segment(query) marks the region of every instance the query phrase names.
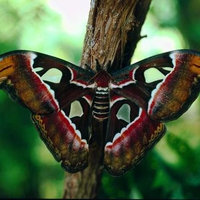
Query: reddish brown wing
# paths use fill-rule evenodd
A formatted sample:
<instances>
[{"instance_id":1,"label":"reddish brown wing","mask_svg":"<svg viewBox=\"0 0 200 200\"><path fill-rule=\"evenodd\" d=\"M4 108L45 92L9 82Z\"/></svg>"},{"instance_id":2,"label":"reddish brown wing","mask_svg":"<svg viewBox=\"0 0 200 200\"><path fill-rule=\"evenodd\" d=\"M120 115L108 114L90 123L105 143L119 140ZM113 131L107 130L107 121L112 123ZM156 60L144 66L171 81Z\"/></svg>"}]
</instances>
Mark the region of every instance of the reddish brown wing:
<instances>
[{"instance_id":1,"label":"reddish brown wing","mask_svg":"<svg viewBox=\"0 0 200 200\"><path fill-rule=\"evenodd\" d=\"M173 68L171 72L167 74L164 80L158 85L156 89L152 91L152 96L149 102L148 112L151 117L157 120L164 121L170 121L176 119L182 115L182 114L188 110L191 105L199 95L200 87L200 53L193 51L185 51L175 51L170 53L169 56L171 59L173 64Z\"/></svg>"},{"instance_id":2,"label":"reddish brown wing","mask_svg":"<svg viewBox=\"0 0 200 200\"><path fill-rule=\"evenodd\" d=\"M58 161L62 161L62 166L70 172L75 172L85 168L87 166L88 158L88 146L87 141L88 137L88 128L89 118L87 114L91 112L91 101L94 88L88 87L88 81L93 75L91 71L84 70L70 63L50 56L35 52L21 51L13 51L0 56L0 87L4 90L15 100L21 103L29 109L32 113L32 118L43 140L54 156ZM72 113L73 102L76 100L79 104L79 108L85 111L83 115L82 113L76 114ZM87 94L87 100L83 97ZM85 126L81 126L81 124L85 124Z\"/></svg>"},{"instance_id":3,"label":"reddish brown wing","mask_svg":"<svg viewBox=\"0 0 200 200\"><path fill-rule=\"evenodd\" d=\"M106 140L104 164L109 173L116 175L120 175L137 164L143 157L150 147L153 147L165 133L165 127L161 122L173 120L181 116L190 106L199 94L200 88L200 83L199 79L200 75L200 53L195 51L187 50L179 50L161 54L148 58L123 69L112 74L113 80L110 86L110 109ZM146 72L153 68L160 72L164 77L150 82L147 81ZM123 109L125 113L126 117L120 115Z\"/></svg>"},{"instance_id":4,"label":"reddish brown wing","mask_svg":"<svg viewBox=\"0 0 200 200\"><path fill-rule=\"evenodd\" d=\"M115 73L112 75L115 81L116 86L113 90L117 93L135 102L148 112L148 114L154 119L161 121L168 121L176 119L182 115L190 106L194 100L198 97L200 89L200 52L189 50L176 50L157 55L143 60ZM163 74L163 78L150 82L147 81L145 73L151 69L155 69L162 74ZM130 92L133 87L138 87L137 91ZM138 101L135 99L139 99Z\"/></svg>"},{"instance_id":5,"label":"reddish brown wing","mask_svg":"<svg viewBox=\"0 0 200 200\"><path fill-rule=\"evenodd\" d=\"M137 85L129 88L132 89L129 91L127 96L122 96L119 91L120 89L116 91L116 84L110 92L110 110L107 130L105 150L104 157L104 165L107 171L111 174L117 176L121 175L133 167L141 161L141 160L151 147L153 147L161 138L165 132L165 126L161 123L150 118L145 110L138 106L142 103L138 102L137 95L139 98L146 97L141 100L145 104L145 98L148 98L148 92L144 90L144 91ZM134 98L130 98L131 94L136 94ZM137 83L130 83L131 86ZM136 92L140 91L140 93ZM141 96L138 95L141 94Z\"/></svg>"},{"instance_id":6,"label":"reddish brown wing","mask_svg":"<svg viewBox=\"0 0 200 200\"><path fill-rule=\"evenodd\" d=\"M165 126L161 123L155 121L150 118L145 111L141 111L137 118L129 124L125 128L121 130L121 132L116 134L112 142L108 142L105 147L105 152L104 163L106 168L109 173L116 176L121 175L133 167L140 162L150 148L152 148L161 138L165 132Z\"/></svg>"}]
</instances>

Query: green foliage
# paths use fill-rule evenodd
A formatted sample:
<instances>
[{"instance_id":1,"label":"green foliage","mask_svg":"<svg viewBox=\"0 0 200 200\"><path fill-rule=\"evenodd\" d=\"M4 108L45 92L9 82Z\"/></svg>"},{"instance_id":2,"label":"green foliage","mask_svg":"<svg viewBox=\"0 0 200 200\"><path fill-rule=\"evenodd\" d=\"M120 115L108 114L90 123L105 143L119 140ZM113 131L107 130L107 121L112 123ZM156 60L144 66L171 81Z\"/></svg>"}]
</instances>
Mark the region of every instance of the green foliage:
<instances>
[{"instance_id":1,"label":"green foliage","mask_svg":"<svg viewBox=\"0 0 200 200\"><path fill-rule=\"evenodd\" d=\"M166 124L168 130L166 134L151 152L150 151L140 164L121 177L113 177L104 171L101 187L99 193L99 198L152 198L156 199L165 198L194 198L199 198L200 178L200 136L199 132L200 108L198 99L192 106L188 112L183 115L180 119ZM61 168L59 163L56 162L40 138L31 121L29 111L8 98L6 94L0 91L0 114L1 118L0 129L0 198L57 198L61 197L63 193L64 177L64 172ZM81 57L82 45L82 39L72 38L72 36L67 34L62 25L60 16L48 6L48 1L42 1L38 0L32 1L18 0L14 5L12 0L0 0L0 54L15 49L28 49L53 55L65 59L74 63L78 63ZM139 54L145 57L150 54L146 53L147 48L151 54L163 52L163 46L160 50L158 45L142 46L142 43L147 44L157 38L162 42L161 36L172 39L176 38L175 45L171 47L182 48L188 47L200 50L199 37L200 39L199 20L199 12L200 2L193 0L189 1L185 0L164 0L161 5L158 0L153 0L143 31L148 37L139 42L135 55L135 58Z\"/></svg>"}]
</instances>

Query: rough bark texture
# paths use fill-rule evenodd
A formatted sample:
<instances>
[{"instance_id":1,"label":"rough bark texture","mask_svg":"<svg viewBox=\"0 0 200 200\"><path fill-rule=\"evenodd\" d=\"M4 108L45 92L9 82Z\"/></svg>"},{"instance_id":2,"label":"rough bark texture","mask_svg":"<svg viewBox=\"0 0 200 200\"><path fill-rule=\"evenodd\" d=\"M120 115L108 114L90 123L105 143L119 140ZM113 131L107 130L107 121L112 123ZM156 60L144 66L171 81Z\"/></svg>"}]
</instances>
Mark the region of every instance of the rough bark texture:
<instances>
[{"instance_id":1,"label":"rough bark texture","mask_svg":"<svg viewBox=\"0 0 200 200\"><path fill-rule=\"evenodd\" d=\"M116 70L129 65L132 56L138 42L141 38L140 34L141 28L144 22L151 0L91 0L90 9L83 51L81 64L89 66L94 70L96 70L96 59L104 70L110 62L111 65L111 69ZM76 198L97 198L97 194L101 179L103 168L102 164L105 130L103 124L98 124L94 119L93 123L93 127L97 130L93 130L93 136L90 142L90 147L89 166L83 171L73 174L66 173L65 188L63 198L71 199Z\"/></svg>"}]
</instances>

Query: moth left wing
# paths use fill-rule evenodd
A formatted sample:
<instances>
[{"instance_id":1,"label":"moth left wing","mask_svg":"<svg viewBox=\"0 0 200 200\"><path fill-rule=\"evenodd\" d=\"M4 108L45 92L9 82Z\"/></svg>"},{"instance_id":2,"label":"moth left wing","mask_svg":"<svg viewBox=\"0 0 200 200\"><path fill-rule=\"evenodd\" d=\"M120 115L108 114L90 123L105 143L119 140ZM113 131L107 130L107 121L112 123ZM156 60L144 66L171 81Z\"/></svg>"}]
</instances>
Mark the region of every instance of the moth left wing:
<instances>
[{"instance_id":1,"label":"moth left wing","mask_svg":"<svg viewBox=\"0 0 200 200\"><path fill-rule=\"evenodd\" d=\"M178 50L165 53L148 58L111 74L112 80L109 86L110 90L110 109L108 125L107 129L104 162L105 167L112 175L120 175L137 164L143 157L147 153L149 149L155 145L164 134L166 129L162 122L173 120L181 116L190 106L197 97L200 90L200 84L199 80L200 76L200 53L195 51L187 50ZM148 72L152 69L156 70L163 76L149 81L147 78Z\"/></svg>"},{"instance_id":2,"label":"moth left wing","mask_svg":"<svg viewBox=\"0 0 200 200\"><path fill-rule=\"evenodd\" d=\"M72 113L74 102L78 102L79 108L83 110L86 113L90 113L93 90L92 86L89 86L88 80L93 76L93 72L82 69L70 63L57 58L40 53L25 51L13 51L0 56L0 88L7 92L15 101L19 102L25 106L31 111L33 120L44 142L53 154L57 161L62 161L62 166L70 172L75 172L84 168L87 166L88 152L88 148L87 139L89 139L87 126L81 126L81 124L88 124L90 119L82 113L76 114Z\"/></svg>"}]
</instances>

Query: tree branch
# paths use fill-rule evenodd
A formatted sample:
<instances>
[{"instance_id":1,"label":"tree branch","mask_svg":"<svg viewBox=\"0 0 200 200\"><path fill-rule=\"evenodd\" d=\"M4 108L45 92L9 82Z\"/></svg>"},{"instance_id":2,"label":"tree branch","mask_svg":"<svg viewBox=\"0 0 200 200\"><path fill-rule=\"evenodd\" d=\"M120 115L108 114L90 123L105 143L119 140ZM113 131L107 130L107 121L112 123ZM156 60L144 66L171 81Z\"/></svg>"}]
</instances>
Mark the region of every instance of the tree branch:
<instances>
[{"instance_id":1,"label":"tree branch","mask_svg":"<svg viewBox=\"0 0 200 200\"><path fill-rule=\"evenodd\" d=\"M110 62L113 71L129 65L132 56L138 42L141 38L140 34L141 28L144 22L151 0L114 0L91 0L90 9L87 27L82 56L81 65L85 65L89 66L94 70L96 70L96 61L97 59L102 69L106 69ZM94 120L93 119L92 126L93 128L92 133L92 137L90 141L90 147L89 164L87 168L80 172L73 174L66 173L65 188L63 198L97 198L97 194L101 179L103 168L102 164L105 132L105 122L100 123Z\"/></svg>"},{"instance_id":2,"label":"tree branch","mask_svg":"<svg viewBox=\"0 0 200 200\"><path fill-rule=\"evenodd\" d=\"M137 44L141 37L140 34L141 28L144 22L151 0L145 0L141 1L137 0L125 0L123 1L119 0L115 1L107 0L96 0L91 6L87 27L86 35L84 45L82 57L82 65L86 64L95 70L96 64L96 58L102 67L106 67L110 60L113 68L119 68L124 67L130 64L130 60Z\"/></svg>"}]
</instances>

